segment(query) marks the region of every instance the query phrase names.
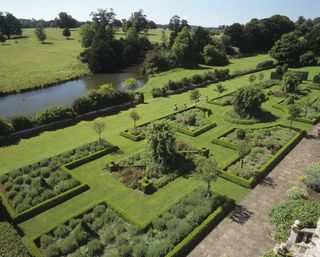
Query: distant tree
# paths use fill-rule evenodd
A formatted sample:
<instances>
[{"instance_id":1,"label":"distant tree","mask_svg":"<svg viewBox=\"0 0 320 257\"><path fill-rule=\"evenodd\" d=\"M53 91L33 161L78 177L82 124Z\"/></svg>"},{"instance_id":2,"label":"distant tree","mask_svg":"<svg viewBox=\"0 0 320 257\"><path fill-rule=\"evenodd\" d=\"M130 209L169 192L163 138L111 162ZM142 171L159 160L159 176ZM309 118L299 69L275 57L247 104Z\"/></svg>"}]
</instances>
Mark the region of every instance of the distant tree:
<instances>
[{"instance_id":1,"label":"distant tree","mask_svg":"<svg viewBox=\"0 0 320 257\"><path fill-rule=\"evenodd\" d=\"M176 140L174 132L170 125L165 121L157 121L159 122L152 123L148 131L146 139L147 143L148 163L147 173L149 178L158 177L162 174L170 172L172 166L176 160L177 156L176 144Z\"/></svg>"},{"instance_id":2,"label":"distant tree","mask_svg":"<svg viewBox=\"0 0 320 257\"><path fill-rule=\"evenodd\" d=\"M134 124L134 128L136 128L136 123L139 119L140 121L140 116L139 115L136 111L132 111L130 114L130 118L133 120Z\"/></svg>"},{"instance_id":3,"label":"distant tree","mask_svg":"<svg viewBox=\"0 0 320 257\"><path fill-rule=\"evenodd\" d=\"M67 40L71 35L70 29L69 28L65 28L64 30L63 28L63 36L66 37Z\"/></svg>"},{"instance_id":4,"label":"distant tree","mask_svg":"<svg viewBox=\"0 0 320 257\"><path fill-rule=\"evenodd\" d=\"M22 34L21 23L13 14L9 13L4 14L0 12L0 32L4 35L6 35L8 39L10 39L12 35L20 35Z\"/></svg>"},{"instance_id":5,"label":"distant tree","mask_svg":"<svg viewBox=\"0 0 320 257\"><path fill-rule=\"evenodd\" d=\"M191 100L195 101L195 105L197 105L197 103L199 100L201 95L198 89L194 89L190 91L190 100Z\"/></svg>"},{"instance_id":6,"label":"distant tree","mask_svg":"<svg viewBox=\"0 0 320 257\"><path fill-rule=\"evenodd\" d=\"M264 102L266 98L265 95L262 90L255 87L249 86L251 87L243 87L237 90L233 103L235 112L241 117L245 118L246 117L254 117L258 116L261 112L261 106L263 102Z\"/></svg>"},{"instance_id":7,"label":"distant tree","mask_svg":"<svg viewBox=\"0 0 320 257\"><path fill-rule=\"evenodd\" d=\"M286 92L291 93L295 93L297 91L298 87L301 82L301 81L294 73L288 72L284 75L283 84L284 82L284 88Z\"/></svg>"},{"instance_id":8,"label":"distant tree","mask_svg":"<svg viewBox=\"0 0 320 257\"><path fill-rule=\"evenodd\" d=\"M239 48L241 52L246 52L250 46L248 46L248 41L246 33L244 31L244 26L238 23L234 23L226 28L224 32L224 34L230 37L230 41L231 45Z\"/></svg>"},{"instance_id":9,"label":"distant tree","mask_svg":"<svg viewBox=\"0 0 320 257\"><path fill-rule=\"evenodd\" d=\"M0 41L2 44L3 46L6 41L6 38L0 31Z\"/></svg>"},{"instance_id":10,"label":"distant tree","mask_svg":"<svg viewBox=\"0 0 320 257\"><path fill-rule=\"evenodd\" d=\"M264 78L264 73L260 72L262 73L259 73L258 78L259 76L260 83L261 85Z\"/></svg>"},{"instance_id":11,"label":"distant tree","mask_svg":"<svg viewBox=\"0 0 320 257\"><path fill-rule=\"evenodd\" d=\"M151 29L157 29L157 26L155 22L153 21L148 21L148 28Z\"/></svg>"},{"instance_id":12,"label":"distant tree","mask_svg":"<svg viewBox=\"0 0 320 257\"><path fill-rule=\"evenodd\" d=\"M212 39L209 30L205 29L200 26L199 25L192 35L192 39L197 53L198 53L198 62L201 62L202 58L201 54L203 53L205 46L209 45L212 41Z\"/></svg>"},{"instance_id":13,"label":"distant tree","mask_svg":"<svg viewBox=\"0 0 320 257\"><path fill-rule=\"evenodd\" d=\"M251 74L248 78L249 81L251 85L251 87L256 79L256 76L253 74Z\"/></svg>"},{"instance_id":14,"label":"distant tree","mask_svg":"<svg viewBox=\"0 0 320 257\"><path fill-rule=\"evenodd\" d=\"M293 104L292 104L288 106L289 113L290 123L290 127L292 127L293 120L295 120L299 115L301 111L299 107Z\"/></svg>"},{"instance_id":15,"label":"distant tree","mask_svg":"<svg viewBox=\"0 0 320 257\"><path fill-rule=\"evenodd\" d=\"M1 136L6 135L12 132L12 128L7 120L6 120L1 117L0 118L0 134Z\"/></svg>"},{"instance_id":16,"label":"distant tree","mask_svg":"<svg viewBox=\"0 0 320 257\"><path fill-rule=\"evenodd\" d=\"M160 39L161 41L161 45L164 49L165 48L167 47L168 39L166 32L163 28L161 31Z\"/></svg>"},{"instance_id":17,"label":"distant tree","mask_svg":"<svg viewBox=\"0 0 320 257\"><path fill-rule=\"evenodd\" d=\"M101 143L102 141L101 134L105 129L106 126L104 120L102 118L98 118L94 121L93 126L93 128L95 132L99 135L99 142Z\"/></svg>"},{"instance_id":18,"label":"distant tree","mask_svg":"<svg viewBox=\"0 0 320 257\"><path fill-rule=\"evenodd\" d=\"M214 90L218 93L218 97L220 97L220 94L225 90L221 83L217 83L219 84L216 84L216 88Z\"/></svg>"},{"instance_id":19,"label":"distant tree","mask_svg":"<svg viewBox=\"0 0 320 257\"><path fill-rule=\"evenodd\" d=\"M174 43L172 47L172 54L174 59L176 63L179 67L187 67L185 68L191 67L195 65L197 61L197 54L194 47L193 42L191 38L191 35L187 27L185 27L178 34L174 41Z\"/></svg>"},{"instance_id":20,"label":"distant tree","mask_svg":"<svg viewBox=\"0 0 320 257\"><path fill-rule=\"evenodd\" d=\"M171 61L169 57L168 56L167 51L163 51L160 49L155 49L147 52L146 56L143 63L143 70L144 74L148 75L165 71L169 70L171 67Z\"/></svg>"},{"instance_id":21,"label":"distant tree","mask_svg":"<svg viewBox=\"0 0 320 257\"><path fill-rule=\"evenodd\" d=\"M270 51L270 55L275 59L281 64L288 63L286 64L293 65L298 65L300 60L299 59L301 55L305 52L305 41L300 39L295 33L287 33L289 34L285 34L277 41L276 41L274 45Z\"/></svg>"},{"instance_id":22,"label":"distant tree","mask_svg":"<svg viewBox=\"0 0 320 257\"><path fill-rule=\"evenodd\" d=\"M47 37L45 30L42 24L40 23L39 23L36 28L35 31L36 36L39 41L43 44Z\"/></svg>"},{"instance_id":23,"label":"distant tree","mask_svg":"<svg viewBox=\"0 0 320 257\"><path fill-rule=\"evenodd\" d=\"M187 20L181 20L181 19L178 15L174 15L170 20L168 27L172 31L170 35L169 45L171 48L174 42L176 37L177 37L178 33L182 31L182 29L186 27L188 30L190 27Z\"/></svg>"},{"instance_id":24,"label":"distant tree","mask_svg":"<svg viewBox=\"0 0 320 257\"><path fill-rule=\"evenodd\" d=\"M136 78L132 77L131 77L127 79L122 83L130 90L133 91L137 86L138 82Z\"/></svg>"},{"instance_id":25,"label":"distant tree","mask_svg":"<svg viewBox=\"0 0 320 257\"><path fill-rule=\"evenodd\" d=\"M78 25L79 24L77 20L75 19L70 15L65 12L60 12L58 16L60 16L59 17L55 19L55 21L58 27L61 28L65 29L66 28L76 28Z\"/></svg>"},{"instance_id":26,"label":"distant tree","mask_svg":"<svg viewBox=\"0 0 320 257\"><path fill-rule=\"evenodd\" d=\"M93 41L95 37L96 33L96 28L95 23L91 23L93 24L83 24L80 28L79 30L80 40L83 47L88 48L93 44Z\"/></svg>"},{"instance_id":27,"label":"distant tree","mask_svg":"<svg viewBox=\"0 0 320 257\"><path fill-rule=\"evenodd\" d=\"M220 66L228 65L229 61L225 53L218 50L215 46L211 45L206 45L204 48L203 53L203 57L205 64L209 65Z\"/></svg>"},{"instance_id":28,"label":"distant tree","mask_svg":"<svg viewBox=\"0 0 320 257\"><path fill-rule=\"evenodd\" d=\"M211 184L215 181L217 180L219 169L217 162L212 158L206 158L202 157L197 161L196 170L196 176L200 178L202 180L207 184L207 197L210 197L211 193Z\"/></svg>"},{"instance_id":29,"label":"distant tree","mask_svg":"<svg viewBox=\"0 0 320 257\"><path fill-rule=\"evenodd\" d=\"M93 12L91 13L92 21L102 28L104 28L107 26L111 26L112 28L112 25L115 19L115 15L116 16L113 9L112 8L110 9L99 9L95 12Z\"/></svg>"},{"instance_id":30,"label":"distant tree","mask_svg":"<svg viewBox=\"0 0 320 257\"><path fill-rule=\"evenodd\" d=\"M126 25L128 29L132 27L139 33L145 29L148 29L150 24L146 17L147 17L143 12L143 10L139 10L131 14L131 16L128 20ZM151 26L154 27L154 25L156 24L152 23Z\"/></svg>"}]
</instances>

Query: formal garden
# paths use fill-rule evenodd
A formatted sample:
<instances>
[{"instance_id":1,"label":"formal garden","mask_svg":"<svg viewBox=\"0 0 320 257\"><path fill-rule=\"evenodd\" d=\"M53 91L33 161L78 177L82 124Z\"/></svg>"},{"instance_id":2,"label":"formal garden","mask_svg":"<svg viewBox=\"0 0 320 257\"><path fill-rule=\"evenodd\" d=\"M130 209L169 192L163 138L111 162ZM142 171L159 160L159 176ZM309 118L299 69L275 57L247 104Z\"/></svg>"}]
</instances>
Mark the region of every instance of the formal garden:
<instances>
[{"instance_id":1,"label":"formal garden","mask_svg":"<svg viewBox=\"0 0 320 257\"><path fill-rule=\"evenodd\" d=\"M26 38L10 39L11 34L5 36L0 33L1 43L8 41L14 55L20 56L22 51L37 49L36 43L43 52L38 58L38 63L49 57L48 65L34 67L40 75L46 73L42 68L52 70L45 76L31 76L32 64L28 66L13 84L13 78L6 78L0 89L2 95L52 86L56 82L84 76L90 72L98 77L102 73L118 72L138 63L146 79L144 86L138 87L138 79L131 77L123 82L124 89L108 83L82 94L66 106L52 106L28 116L18 115L8 119L0 118L0 211L0 242L12 256L33 257L82 257L86 256L127 257L184 257L215 228L245 196L259 184L320 120L320 79L318 61L319 53L312 36L301 30L299 36L309 37L309 45L290 30L301 29L285 16L255 21L266 26L267 21L289 25L281 32L271 31L267 38L275 34L274 40L259 44L249 37L250 48L234 39L234 26L227 27L218 35L200 27L191 30L186 21L177 16L171 18L168 30L153 29L156 25L141 10L132 14L128 20L116 20L112 9L100 9L92 13L92 24L79 24L75 28L47 29L38 23L32 36L29 29L25 29ZM288 192L288 200L270 211L270 220L275 229L275 238L279 241L287 239L292 220L299 218L304 225L313 226L320 211L315 195L319 192L319 164L312 164L307 169L306 176L300 179L304 189L295 188ZM55 22L62 22L63 18L76 23L67 13L60 13ZM45 51L50 46L61 53L55 57ZM0 13L0 21L8 19L8 14ZM1 54L12 54L1 47ZM69 68L59 73L62 64ZM11 69L15 58L9 58ZM6 256L1 246L0 255ZM118 23L124 23L121 31ZM54 68L53 63L62 63ZM288 45L293 47L285 51Z\"/></svg>"}]
</instances>

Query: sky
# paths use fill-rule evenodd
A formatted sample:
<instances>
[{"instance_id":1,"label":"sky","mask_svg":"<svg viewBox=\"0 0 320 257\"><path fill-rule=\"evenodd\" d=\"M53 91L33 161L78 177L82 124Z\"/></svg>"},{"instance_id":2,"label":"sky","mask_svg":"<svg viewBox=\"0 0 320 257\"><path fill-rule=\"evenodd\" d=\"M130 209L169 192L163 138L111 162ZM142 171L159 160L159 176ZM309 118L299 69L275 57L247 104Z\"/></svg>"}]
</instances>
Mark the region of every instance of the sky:
<instances>
[{"instance_id":1,"label":"sky","mask_svg":"<svg viewBox=\"0 0 320 257\"><path fill-rule=\"evenodd\" d=\"M299 15L308 18L314 18L320 16L320 0L178 0L163 0L159 1L149 0L118 0L114 1L104 0L24 0L0 0L0 11L13 13L17 18L30 18L50 20L55 18L60 11L65 11L80 21L90 20L90 13L100 8L113 8L116 14L118 19L128 18L132 12L142 9L149 19L154 21L158 24L167 24L173 15L178 15L182 18L187 19L191 25L199 25L207 27L214 27L220 25L229 25L235 22L244 23L248 22L251 18L264 18L276 14L286 15L290 18L295 21Z\"/></svg>"}]
</instances>

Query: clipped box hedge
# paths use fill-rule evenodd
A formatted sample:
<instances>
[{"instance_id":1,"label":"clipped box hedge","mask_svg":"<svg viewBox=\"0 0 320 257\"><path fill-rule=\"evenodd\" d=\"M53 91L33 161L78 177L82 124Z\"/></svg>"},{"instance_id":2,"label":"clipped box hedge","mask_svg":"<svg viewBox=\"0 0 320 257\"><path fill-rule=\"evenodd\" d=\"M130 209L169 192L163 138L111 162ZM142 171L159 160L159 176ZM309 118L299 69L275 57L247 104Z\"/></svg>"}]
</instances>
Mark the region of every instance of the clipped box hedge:
<instances>
[{"instance_id":1,"label":"clipped box hedge","mask_svg":"<svg viewBox=\"0 0 320 257\"><path fill-rule=\"evenodd\" d=\"M10 205L7 199L4 194L0 192L0 197L12 221L16 223L19 223L31 218L41 213L62 203L84 192L90 188L88 185L83 183L77 178L81 184L73 188L53 197L42 202L32 207L31 208L20 213L17 213ZM94 153L71 162L60 167L66 172L69 172L69 170L73 169L91 161L92 161L112 152L118 150L118 146L111 146L107 148Z\"/></svg>"},{"instance_id":2,"label":"clipped box hedge","mask_svg":"<svg viewBox=\"0 0 320 257\"><path fill-rule=\"evenodd\" d=\"M246 188L252 188L260 182L293 148L297 145L306 134L306 131L293 128L290 128L297 131L296 135L276 153L264 165L259 168L257 176L246 179L232 174L226 171L228 167L229 167L241 159L238 157L234 160L233 160L222 168L219 172L219 176L227 180L237 184ZM217 138L212 141L212 142L219 145L234 149L230 146L237 147L233 144ZM289 128L291 127L280 124L268 126L270 128L271 127L280 126L285 128ZM219 137L222 137L234 131L236 129L233 128ZM258 128L249 128L252 129L260 129Z\"/></svg>"},{"instance_id":3,"label":"clipped box hedge","mask_svg":"<svg viewBox=\"0 0 320 257\"><path fill-rule=\"evenodd\" d=\"M186 237L169 252L165 257L184 257L208 235L230 211L234 207L235 203L232 199L226 198L226 203L219 207L211 214L197 227Z\"/></svg>"}]
</instances>

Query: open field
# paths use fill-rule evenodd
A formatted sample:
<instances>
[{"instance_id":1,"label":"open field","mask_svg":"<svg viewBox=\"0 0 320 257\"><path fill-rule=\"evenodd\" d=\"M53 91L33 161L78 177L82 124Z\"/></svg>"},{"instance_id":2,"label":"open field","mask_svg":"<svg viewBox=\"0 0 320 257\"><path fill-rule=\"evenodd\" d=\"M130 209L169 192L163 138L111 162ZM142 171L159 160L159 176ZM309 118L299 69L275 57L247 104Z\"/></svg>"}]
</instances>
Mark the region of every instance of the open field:
<instances>
[{"instance_id":1,"label":"open field","mask_svg":"<svg viewBox=\"0 0 320 257\"><path fill-rule=\"evenodd\" d=\"M103 201L112 203L139 222L143 223L148 220L168 209L180 199L203 183L193 177L180 177L162 188L155 193L147 196L126 186L107 173L103 170L108 162L121 160L125 157L145 148L145 141L135 142L123 137L119 133L133 126L132 120L129 118L129 114L133 109L140 114L141 118L137 125L168 115L173 112L173 108L176 103L180 109L185 103L189 106L194 104L189 98L190 92L160 98L150 99L150 93L152 85L148 84L143 88L139 89L148 93L148 100L134 108L103 118L107 127L102 136L110 143L119 147L120 151L116 153L110 154L72 170L71 174L90 186L90 189L67 201L19 224L20 228L24 231L26 241L30 240L80 212L96 203ZM30 164L90 142L97 140L97 135L92 128L92 121L83 121L77 125L53 131L48 131L28 139L22 139L18 143L0 148L1 162L0 175L25 165ZM204 102L205 95L210 99L216 98L217 94L214 90L215 84L204 88L200 88L201 98L200 106L212 110L212 115L208 118L218 126L196 137L192 137L176 132L177 139L188 143L197 148L205 147L209 149L219 164L223 166L238 157L237 151L211 143L212 139L217 137L234 127L247 129L251 126L258 128L279 124L290 125L287 114L273 107L280 99L271 95L268 101L263 104L264 110L271 112L276 119L252 125L243 125L227 123L224 119L225 113L233 107L229 106L218 106ZM213 190L239 201L247 194L248 189L226 180L220 178L212 184ZM156 85L160 85L170 79L176 79L198 73L187 70L175 70L152 78L149 83L158 78ZM225 88L223 95L229 94L244 85L248 85L248 75L221 83ZM236 60L230 67L232 71L256 67L256 63L261 61L266 56L257 56L251 63L250 59ZM312 125L294 121L294 127L307 130L311 129ZM309 79L319 72L317 67L302 68L301 70L309 70ZM267 80L270 76L271 70L263 72ZM313 97L320 96L316 89L311 92ZM308 86L312 82L306 81L303 86Z\"/></svg>"},{"instance_id":2,"label":"open field","mask_svg":"<svg viewBox=\"0 0 320 257\"><path fill-rule=\"evenodd\" d=\"M18 44L13 40L8 40L5 45L0 45L0 64L1 68L0 73L0 93L17 92L24 89L35 88L60 82L83 76L89 73L87 66L81 63L78 59L79 54L83 49L80 44L79 39L79 34L78 29L72 29L70 40L66 40L62 35L62 30L55 28L46 28L47 38L46 43L42 44L35 38L34 29L23 29L23 38L17 40ZM155 30L150 30L149 40L152 42L160 42L160 29ZM114 33L117 38L126 36L121 31Z\"/></svg>"}]
</instances>

